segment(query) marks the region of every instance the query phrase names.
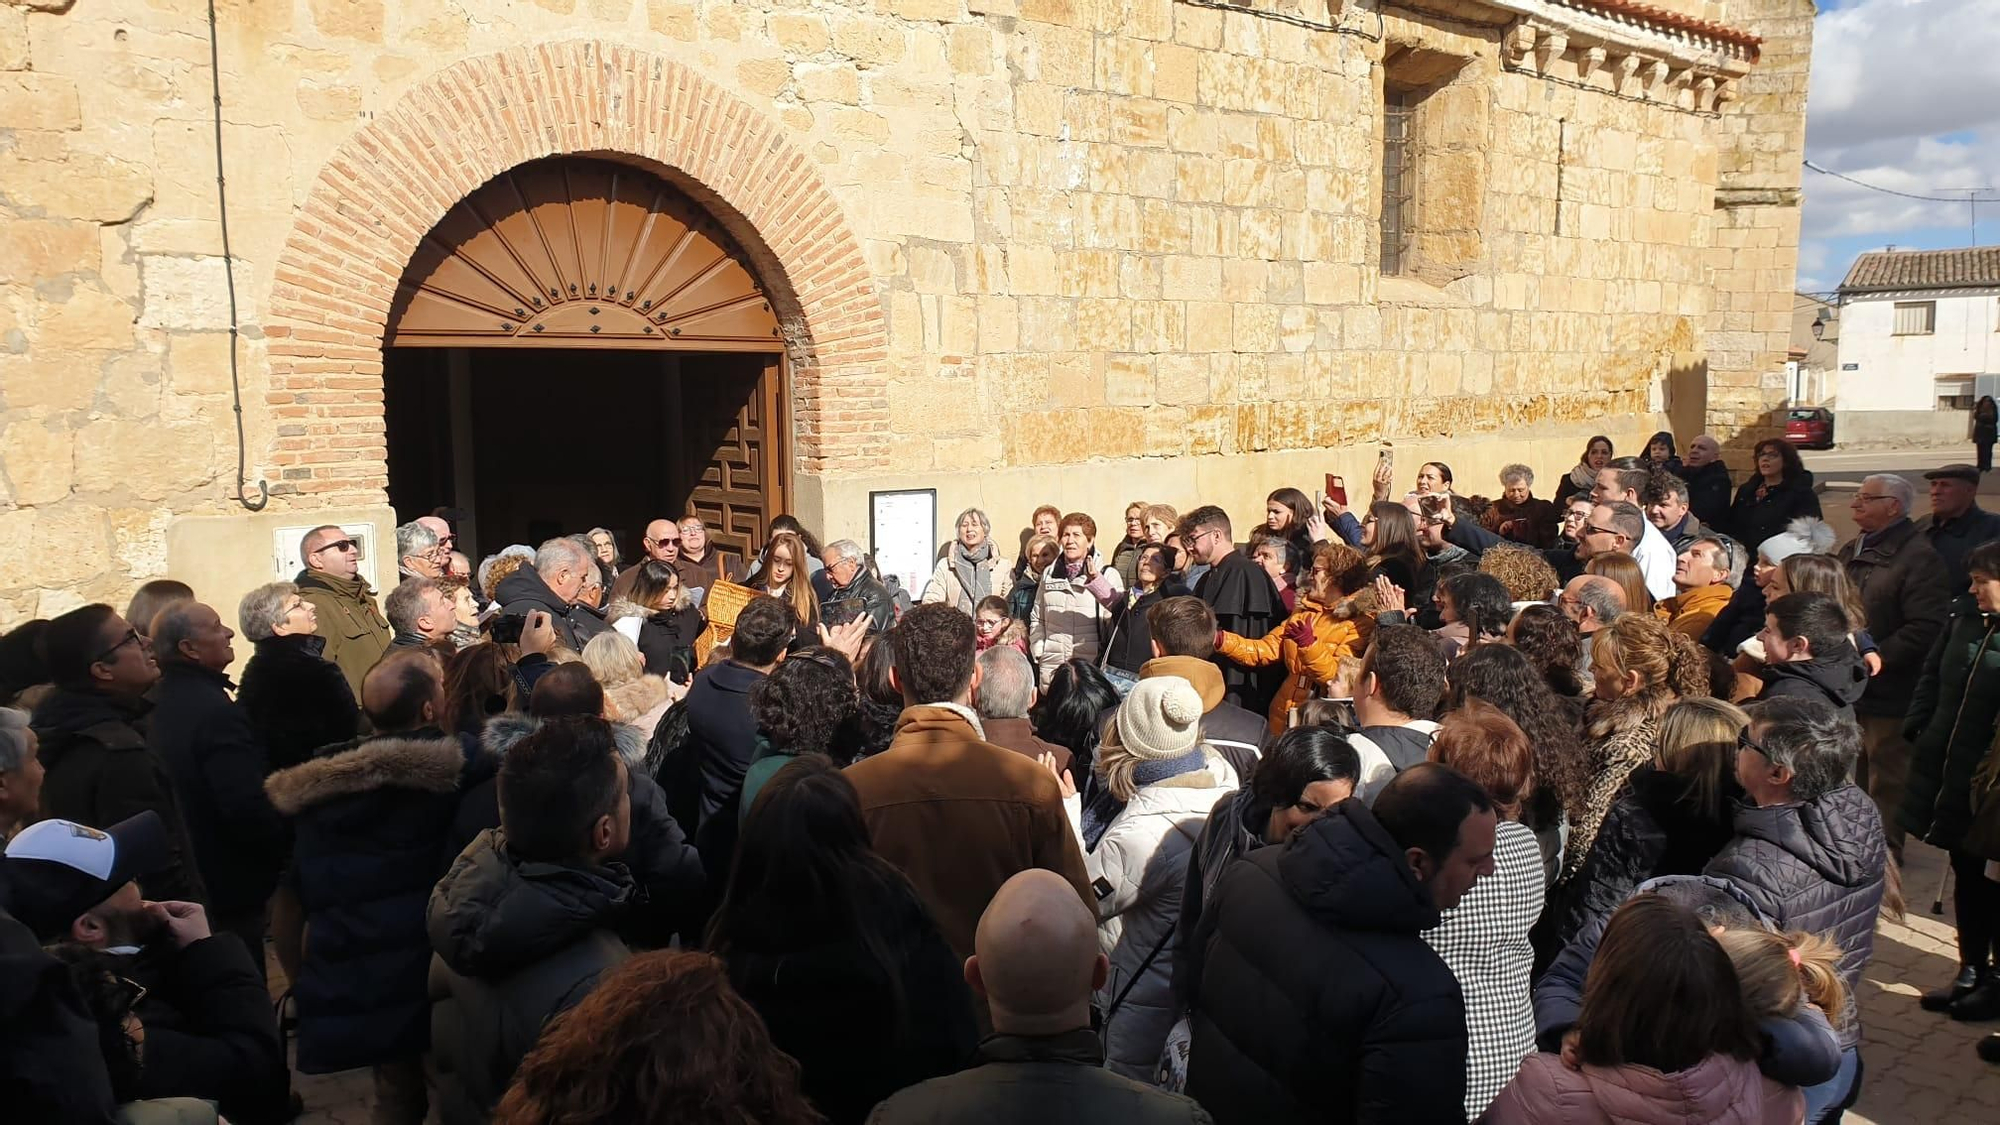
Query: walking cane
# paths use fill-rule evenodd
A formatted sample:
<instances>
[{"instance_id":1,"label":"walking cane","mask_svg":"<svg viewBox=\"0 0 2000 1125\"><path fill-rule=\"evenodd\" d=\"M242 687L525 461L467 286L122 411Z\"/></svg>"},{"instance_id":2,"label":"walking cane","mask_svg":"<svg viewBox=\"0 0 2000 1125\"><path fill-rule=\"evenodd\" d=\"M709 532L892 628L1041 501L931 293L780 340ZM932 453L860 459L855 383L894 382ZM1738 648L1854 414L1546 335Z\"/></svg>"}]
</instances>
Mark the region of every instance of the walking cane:
<instances>
[{"instance_id":1,"label":"walking cane","mask_svg":"<svg viewBox=\"0 0 2000 1125\"><path fill-rule=\"evenodd\" d=\"M1944 903L1953 875L1953 869L1947 864L1942 873L1937 894L1930 911L1933 916L1941 916L1944 908Z\"/></svg>"}]
</instances>

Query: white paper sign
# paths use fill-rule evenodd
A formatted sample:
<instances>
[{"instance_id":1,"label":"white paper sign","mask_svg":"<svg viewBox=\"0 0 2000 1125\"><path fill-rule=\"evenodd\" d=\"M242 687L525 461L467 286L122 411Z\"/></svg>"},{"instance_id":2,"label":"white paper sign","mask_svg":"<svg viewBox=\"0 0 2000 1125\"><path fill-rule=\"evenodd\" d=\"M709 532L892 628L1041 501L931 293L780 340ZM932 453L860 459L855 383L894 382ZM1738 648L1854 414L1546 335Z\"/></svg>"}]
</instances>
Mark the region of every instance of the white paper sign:
<instances>
[{"instance_id":1,"label":"white paper sign","mask_svg":"<svg viewBox=\"0 0 2000 1125\"><path fill-rule=\"evenodd\" d=\"M870 492L871 553L884 580L894 574L913 599L920 597L932 571L936 542L936 492L932 489Z\"/></svg>"}]
</instances>

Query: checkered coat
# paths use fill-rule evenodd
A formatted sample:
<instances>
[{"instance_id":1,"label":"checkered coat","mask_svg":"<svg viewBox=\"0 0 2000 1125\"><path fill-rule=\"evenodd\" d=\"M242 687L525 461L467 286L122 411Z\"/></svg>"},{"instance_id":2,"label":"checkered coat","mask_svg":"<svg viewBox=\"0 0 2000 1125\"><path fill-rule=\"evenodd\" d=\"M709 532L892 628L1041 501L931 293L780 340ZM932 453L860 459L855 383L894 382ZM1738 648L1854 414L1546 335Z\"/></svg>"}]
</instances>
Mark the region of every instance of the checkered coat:
<instances>
[{"instance_id":1,"label":"checkered coat","mask_svg":"<svg viewBox=\"0 0 2000 1125\"><path fill-rule=\"evenodd\" d=\"M1498 825L1493 874L1480 880L1424 937L1456 976L1464 996L1468 1042L1465 1111L1468 1119L1477 1118L1519 1069L1523 1059L1535 1052L1535 1021L1529 985L1533 954L1528 935L1545 903L1542 858L1534 832L1518 822L1503 821Z\"/></svg>"}]
</instances>

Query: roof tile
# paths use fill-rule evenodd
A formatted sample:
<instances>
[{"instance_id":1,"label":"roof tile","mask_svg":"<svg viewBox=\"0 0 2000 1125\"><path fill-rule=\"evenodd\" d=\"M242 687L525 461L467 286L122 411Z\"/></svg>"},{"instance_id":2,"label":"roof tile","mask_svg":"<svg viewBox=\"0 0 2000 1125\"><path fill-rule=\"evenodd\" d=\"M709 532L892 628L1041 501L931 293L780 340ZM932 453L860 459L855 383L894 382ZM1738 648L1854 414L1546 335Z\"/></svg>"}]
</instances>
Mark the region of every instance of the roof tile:
<instances>
[{"instance_id":1,"label":"roof tile","mask_svg":"<svg viewBox=\"0 0 2000 1125\"><path fill-rule=\"evenodd\" d=\"M1866 252L1858 257L1840 287L1842 293L1987 287L2000 286L2000 245L1938 250L1893 250Z\"/></svg>"}]
</instances>

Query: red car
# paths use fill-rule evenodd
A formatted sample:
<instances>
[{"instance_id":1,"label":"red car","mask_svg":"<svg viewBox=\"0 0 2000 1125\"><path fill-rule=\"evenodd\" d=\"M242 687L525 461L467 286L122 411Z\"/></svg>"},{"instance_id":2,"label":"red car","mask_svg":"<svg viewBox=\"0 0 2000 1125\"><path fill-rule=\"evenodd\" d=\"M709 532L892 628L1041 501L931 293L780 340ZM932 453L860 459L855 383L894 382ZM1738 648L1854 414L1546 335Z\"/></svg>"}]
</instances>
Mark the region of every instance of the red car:
<instances>
[{"instance_id":1,"label":"red car","mask_svg":"<svg viewBox=\"0 0 2000 1125\"><path fill-rule=\"evenodd\" d=\"M1786 417L1784 438L1790 443L1800 448L1829 449L1834 446L1834 415L1832 410L1823 407L1813 408L1797 408L1789 410Z\"/></svg>"}]
</instances>

